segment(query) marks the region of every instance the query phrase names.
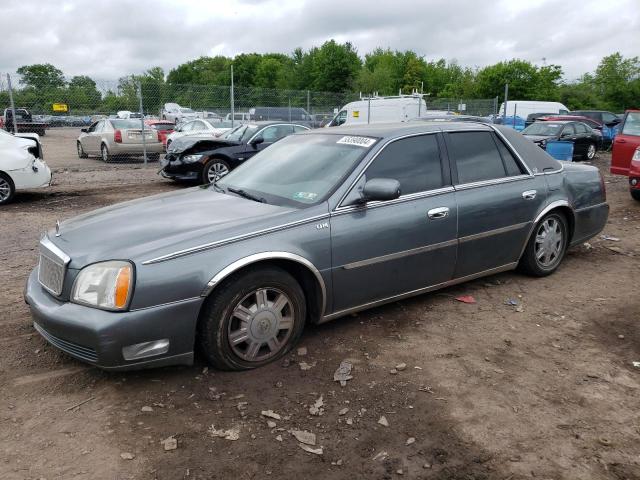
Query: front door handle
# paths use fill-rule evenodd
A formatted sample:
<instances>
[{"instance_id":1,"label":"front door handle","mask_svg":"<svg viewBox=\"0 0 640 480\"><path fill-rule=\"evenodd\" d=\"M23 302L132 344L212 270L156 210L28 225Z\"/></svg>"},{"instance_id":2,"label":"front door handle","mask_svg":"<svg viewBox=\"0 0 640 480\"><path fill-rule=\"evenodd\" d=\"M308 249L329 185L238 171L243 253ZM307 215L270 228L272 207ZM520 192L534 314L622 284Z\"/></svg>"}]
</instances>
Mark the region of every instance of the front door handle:
<instances>
[{"instance_id":1,"label":"front door handle","mask_svg":"<svg viewBox=\"0 0 640 480\"><path fill-rule=\"evenodd\" d=\"M522 193L522 197L527 200L531 200L536 198L537 192L536 190L530 190Z\"/></svg>"},{"instance_id":2,"label":"front door handle","mask_svg":"<svg viewBox=\"0 0 640 480\"><path fill-rule=\"evenodd\" d=\"M429 210L427 213L429 219L441 219L447 217L449 213L450 209L447 207L440 207Z\"/></svg>"}]
</instances>

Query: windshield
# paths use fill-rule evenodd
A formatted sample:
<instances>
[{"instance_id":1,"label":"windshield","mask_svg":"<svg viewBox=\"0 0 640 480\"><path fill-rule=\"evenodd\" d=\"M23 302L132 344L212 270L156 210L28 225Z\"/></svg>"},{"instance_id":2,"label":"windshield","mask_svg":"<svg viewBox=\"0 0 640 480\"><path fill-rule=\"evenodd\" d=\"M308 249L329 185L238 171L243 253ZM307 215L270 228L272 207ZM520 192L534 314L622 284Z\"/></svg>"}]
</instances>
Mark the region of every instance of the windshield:
<instances>
[{"instance_id":1,"label":"windshield","mask_svg":"<svg viewBox=\"0 0 640 480\"><path fill-rule=\"evenodd\" d=\"M520 132L524 135L552 136L559 134L559 133L563 126L562 124L542 122L537 122L532 124Z\"/></svg>"},{"instance_id":2,"label":"windshield","mask_svg":"<svg viewBox=\"0 0 640 480\"><path fill-rule=\"evenodd\" d=\"M340 135L321 134L293 135L285 138L259 153L216 183L222 187L245 191L258 198L263 198L269 203L302 207L324 201L375 143L374 139L362 137L344 137ZM364 139L364 142L350 141L354 139Z\"/></svg>"},{"instance_id":3,"label":"windshield","mask_svg":"<svg viewBox=\"0 0 640 480\"><path fill-rule=\"evenodd\" d=\"M175 126L174 124L170 123L156 123L151 125L150 126L150 127L156 130L163 131L174 130Z\"/></svg>"},{"instance_id":4,"label":"windshield","mask_svg":"<svg viewBox=\"0 0 640 480\"><path fill-rule=\"evenodd\" d=\"M629 112L626 119L622 130L622 134L636 136L640 136L640 112Z\"/></svg>"},{"instance_id":5,"label":"windshield","mask_svg":"<svg viewBox=\"0 0 640 480\"><path fill-rule=\"evenodd\" d=\"M225 139L235 141L247 141L252 135L258 131L259 127L258 125L241 125L236 128L228 132L224 137Z\"/></svg>"},{"instance_id":6,"label":"windshield","mask_svg":"<svg viewBox=\"0 0 640 480\"><path fill-rule=\"evenodd\" d=\"M114 119L110 121L112 125L115 129L141 129L141 120L125 119Z\"/></svg>"},{"instance_id":7,"label":"windshield","mask_svg":"<svg viewBox=\"0 0 640 480\"><path fill-rule=\"evenodd\" d=\"M194 110L190 108L180 108L181 113L194 113Z\"/></svg>"}]
</instances>

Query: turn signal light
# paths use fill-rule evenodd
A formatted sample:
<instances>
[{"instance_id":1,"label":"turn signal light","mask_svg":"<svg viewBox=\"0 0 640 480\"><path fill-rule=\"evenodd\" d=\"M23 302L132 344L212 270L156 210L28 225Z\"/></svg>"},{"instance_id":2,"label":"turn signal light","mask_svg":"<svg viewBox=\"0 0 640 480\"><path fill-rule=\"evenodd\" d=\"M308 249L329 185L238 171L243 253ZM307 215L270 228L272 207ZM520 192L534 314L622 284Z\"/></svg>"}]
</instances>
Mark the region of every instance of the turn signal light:
<instances>
[{"instance_id":1,"label":"turn signal light","mask_svg":"<svg viewBox=\"0 0 640 480\"><path fill-rule=\"evenodd\" d=\"M116 281L115 296L114 301L115 307L120 309L124 308L127 304L129 294L130 290L131 278L131 267L122 267L119 272Z\"/></svg>"},{"instance_id":2,"label":"turn signal light","mask_svg":"<svg viewBox=\"0 0 640 480\"><path fill-rule=\"evenodd\" d=\"M115 130L114 133L114 142L118 143L122 143L122 132L119 130Z\"/></svg>"}]
</instances>

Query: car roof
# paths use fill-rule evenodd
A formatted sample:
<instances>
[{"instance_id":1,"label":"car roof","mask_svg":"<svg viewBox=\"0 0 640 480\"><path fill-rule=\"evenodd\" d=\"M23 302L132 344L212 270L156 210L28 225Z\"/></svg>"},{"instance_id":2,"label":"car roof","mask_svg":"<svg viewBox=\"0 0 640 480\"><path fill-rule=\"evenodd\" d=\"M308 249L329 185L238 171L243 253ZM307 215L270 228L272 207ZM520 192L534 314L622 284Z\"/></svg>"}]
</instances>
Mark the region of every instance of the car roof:
<instances>
[{"instance_id":1,"label":"car roof","mask_svg":"<svg viewBox=\"0 0 640 480\"><path fill-rule=\"evenodd\" d=\"M308 133L326 133L356 136L367 136L381 138L393 138L406 135L424 133L431 133L445 130L449 131L479 130L485 130L489 131L492 129L487 124L479 122L470 122L434 121L432 122L381 123L361 125L345 125L313 130Z\"/></svg>"},{"instance_id":2,"label":"car roof","mask_svg":"<svg viewBox=\"0 0 640 480\"><path fill-rule=\"evenodd\" d=\"M550 120L554 123L562 124L573 123L578 122L575 120ZM550 121L549 119L543 120L545 119L540 119L533 123L539 123L543 122L546 123Z\"/></svg>"}]
</instances>

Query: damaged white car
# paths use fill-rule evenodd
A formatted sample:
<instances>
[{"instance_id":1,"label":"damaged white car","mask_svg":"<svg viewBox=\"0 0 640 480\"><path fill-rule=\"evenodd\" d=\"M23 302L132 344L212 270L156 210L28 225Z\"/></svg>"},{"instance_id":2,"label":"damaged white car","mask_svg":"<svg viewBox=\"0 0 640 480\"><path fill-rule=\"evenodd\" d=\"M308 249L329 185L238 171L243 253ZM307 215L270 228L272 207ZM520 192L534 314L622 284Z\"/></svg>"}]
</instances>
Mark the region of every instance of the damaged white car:
<instances>
[{"instance_id":1,"label":"damaged white car","mask_svg":"<svg viewBox=\"0 0 640 480\"><path fill-rule=\"evenodd\" d=\"M0 205L4 205L12 200L17 190L30 189L49 186L52 178L51 170L43 160L42 149L38 135L28 133L13 135L0 129Z\"/></svg>"}]
</instances>

